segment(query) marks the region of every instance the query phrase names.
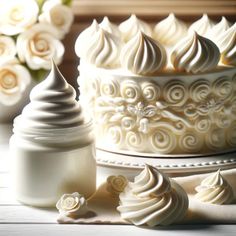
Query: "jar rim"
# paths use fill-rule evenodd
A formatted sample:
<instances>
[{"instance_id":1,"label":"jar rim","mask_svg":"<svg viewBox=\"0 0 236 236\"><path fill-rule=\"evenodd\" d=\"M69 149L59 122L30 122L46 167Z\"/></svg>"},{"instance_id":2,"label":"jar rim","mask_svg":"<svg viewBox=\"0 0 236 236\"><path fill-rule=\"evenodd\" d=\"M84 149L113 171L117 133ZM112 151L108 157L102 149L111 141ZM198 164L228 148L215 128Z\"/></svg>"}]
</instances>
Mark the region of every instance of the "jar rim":
<instances>
[{"instance_id":1,"label":"jar rim","mask_svg":"<svg viewBox=\"0 0 236 236\"><path fill-rule=\"evenodd\" d=\"M79 133L82 135L92 130L94 126L92 118L89 117L83 121L85 122L80 125L71 127L55 128L27 128L27 130L18 123L21 122L21 114L14 119L13 126L13 133L16 134L21 134L24 136L35 138L37 137L37 140L40 136L43 137L55 137L59 135L71 135Z\"/></svg>"}]
</instances>

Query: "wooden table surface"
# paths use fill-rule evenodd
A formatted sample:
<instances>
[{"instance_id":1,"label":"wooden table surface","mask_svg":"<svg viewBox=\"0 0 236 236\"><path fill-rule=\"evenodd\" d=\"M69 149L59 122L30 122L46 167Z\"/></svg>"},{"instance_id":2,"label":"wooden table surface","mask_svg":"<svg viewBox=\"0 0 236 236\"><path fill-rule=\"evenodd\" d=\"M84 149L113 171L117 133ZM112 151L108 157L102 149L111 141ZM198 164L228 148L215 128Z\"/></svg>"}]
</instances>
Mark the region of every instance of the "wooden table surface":
<instances>
[{"instance_id":1,"label":"wooden table surface","mask_svg":"<svg viewBox=\"0 0 236 236\"><path fill-rule=\"evenodd\" d=\"M10 134L7 125L0 125L0 236L9 236L22 235L27 236L48 235L46 236L55 235L59 236L62 235L67 235L71 236L76 235L87 236L91 235L102 236L115 236L120 235L139 236L143 235L147 236L178 235L182 236L193 235L236 235L236 225L184 225L176 226L160 227L153 229L124 225L61 225L57 224L56 219L58 212L54 209L42 209L25 206L15 200L10 187L9 159L8 150L8 141Z\"/></svg>"}]
</instances>

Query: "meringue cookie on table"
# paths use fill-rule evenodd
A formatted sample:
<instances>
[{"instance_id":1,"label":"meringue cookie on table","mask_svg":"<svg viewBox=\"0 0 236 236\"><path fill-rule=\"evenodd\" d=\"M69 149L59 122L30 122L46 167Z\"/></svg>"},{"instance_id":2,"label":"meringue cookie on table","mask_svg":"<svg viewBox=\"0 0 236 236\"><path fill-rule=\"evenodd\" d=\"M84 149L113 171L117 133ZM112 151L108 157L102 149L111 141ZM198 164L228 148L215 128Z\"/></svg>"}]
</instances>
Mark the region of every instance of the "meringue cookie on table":
<instances>
[{"instance_id":1,"label":"meringue cookie on table","mask_svg":"<svg viewBox=\"0 0 236 236\"><path fill-rule=\"evenodd\" d=\"M151 37L152 35L152 30L150 26L145 22L137 18L136 15L132 14L130 17L119 25L119 29L121 32L123 40L126 42L128 41L133 37L140 31L141 31L147 35Z\"/></svg>"},{"instance_id":2,"label":"meringue cookie on table","mask_svg":"<svg viewBox=\"0 0 236 236\"><path fill-rule=\"evenodd\" d=\"M196 73L209 71L216 67L219 61L220 57L220 53L218 47L210 40L201 36L195 32L182 39L176 46L175 46L171 54L171 61L173 65L176 70L189 72Z\"/></svg>"},{"instance_id":3,"label":"meringue cookie on table","mask_svg":"<svg viewBox=\"0 0 236 236\"><path fill-rule=\"evenodd\" d=\"M163 173L157 169L146 164L144 169L139 175L135 177L134 182L129 182L123 193L120 194L120 204L117 208L121 215L121 218L130 222L136 225L147 225L152 227L158 225L168 225L182 220L185 215L188 208L188 198L186 193L177 183L170 179Z\"/></svg>"},{"instance_id":4,"label":"meringue cookie on table","mask_svg":"<svg viewBox=\"0 0 236 236\"><path fill-rule=\"evenodd\" d=\"M152 74L163 69L166 64L166 54L165 50L162 45L145 34L143 32L139 31L136 36L131 39L122 49L120 57L120 61L123 67L134 73L143 75Z\"/></svg>"},{"instance_id":5,"label":"meringue cookie on table","mask_svg":"<svg viewBox=\"0 0 236 236\"><path fill-rule=\"evenodd\" d=\"M176 43L187 34L187 25L182 21L175 17L176 16L172 13L170 13L168 17L156 24L153 33L154 38L161 43L168 46L174 45Z\"/></svg>"},{"instance_id":6,"label":"meringue cookie on table","mask_svg":"<svg viewBox=\"0 0 236 236\"><path fill-rule=\"evenodd\" d=\"M222 204L229 204L233 201L234 197L233 191L232 188L227 181L223 177L220 172L220 170L216 171L218 172L212 174L203 180L200 185L195 188L197 192L195 196L195 198L203 202L207 202L209 203L221 205Z\"/></svg>"},{"instance_id":7,"label":"meringue cookie on table","mask_svg":"<svg viewBox=\"0 0 236 236\"><path fill-rule=\"evenodd\" d=\"M192 24L189 28L188 31L189 33L193 33L194 31L198 33L199 35L204 36L208 33L209 30L213 27L215 23L211 20L209 18L207 14L203 14L203 16L198 20L193 23Z\"/></svg>"}]
</instances>

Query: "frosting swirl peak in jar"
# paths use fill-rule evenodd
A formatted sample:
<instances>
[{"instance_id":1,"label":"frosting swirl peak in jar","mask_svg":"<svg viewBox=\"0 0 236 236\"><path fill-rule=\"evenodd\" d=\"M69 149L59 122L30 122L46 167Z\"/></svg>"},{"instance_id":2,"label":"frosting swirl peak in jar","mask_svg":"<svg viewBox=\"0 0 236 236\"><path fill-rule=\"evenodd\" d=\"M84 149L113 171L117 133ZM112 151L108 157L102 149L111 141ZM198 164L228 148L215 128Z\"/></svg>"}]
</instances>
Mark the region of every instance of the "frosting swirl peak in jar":
<instances>
[{"instance_id":1,"label":"frosting swirl peak in jar","mask_svg":"<svg viewBox=\"0 0 236 236\"><path fill-rule=\"evenodd\" d=\"M23 122L18 122L19 126L22 123L27 124L27 128L54 128L52 129L61 128L75 127L84 123L84 119L82 115L82 111L79 102L76 101L76 93L73 87L67 83L65 79L60 72L54 62L52 62L52 67L51 71L45 80L40 83L32 89L30 96L30 103L24 108L20 117Z\"/></svg>"}]
</instances>

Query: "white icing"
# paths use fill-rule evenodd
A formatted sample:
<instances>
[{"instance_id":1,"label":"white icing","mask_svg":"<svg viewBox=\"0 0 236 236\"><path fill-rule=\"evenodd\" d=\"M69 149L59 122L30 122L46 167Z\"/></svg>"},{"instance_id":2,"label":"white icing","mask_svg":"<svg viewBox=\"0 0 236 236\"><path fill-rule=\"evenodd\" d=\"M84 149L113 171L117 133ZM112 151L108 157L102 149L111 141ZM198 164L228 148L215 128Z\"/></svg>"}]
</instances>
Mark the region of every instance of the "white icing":
<instances>
[{"instance_id":1,"label":"white icing","mask_svg":"<svg viewBox=\"0 0 236 236\"><path fill-rule=\"evenodd\" d=\"M225 70L217 72L198 75L193 75L163 76L159 75L155 77L141 76L132 76L125 71L116 69L108 71L83 64L83 69L81 73L83 84L86 84L86 89L81 87L81 92L85 106L94 114L95 121L99 123L98 142L104 147L109 147L111 142L113 147L119 147L119 149L138 151L163 154L172 153L204 153L224 151L228 148L235 147L233 131L235 126L234 121L236 119L234 91L235 75L235 69ZM141 132L142 147L125 142L128 131L137 132L137 141ZM114 137L120 137L113 142L107 132L112 126L121 128ZM87 105L90 99L94 102L90 105Z\"/></svg>"},{"instance_id":2,"label":"white icing","mask_svg":"<svg viewBox=\"0 0 236 236\"><path fill-rule=\"evenodd\" d=\"M236 23L224 32L220 34L220 36L216 38L215 42L219 48L221 53L221 62L226 65L229 65L236 66Z\"/></svg>"},{"instance_id":3,"label":"white icing","mask_svg":"<svg viewBox=\"0 0 236 236\"><path fill-rule=\"evenodd\" d=\"M75 52L77 56L81 58L86 57L86 50L96 31L97 32L99 30L99 26L96 20L93 20L92 24L87 28L83 31L82 31L76 40L75 45Z\"/></svg>"},{"instance_id":4,"label":"white icing","mask_svg":"<svg viewBox=\"0 0 236 236\"><path fill-rule=\"evenodd\" d=\"M195 73L208 71L214 69L217 65L219 61L220 57L220 53L218 47L210 40L201 36L196 33L193 33L180 41L175 47L171 55L171 61L175 69L177 70Z\"/></svg>"},{"instance_id":5,"label":"white icing","mask_svg":"<svg viewBox=\"0 0 236 236\"><path fill-rule=\"evenodd\" d=\"M37 85L33 88L30 94L30 103L23 109L22 113L18 119L17 126L24 128L26 132L32 128L42 128L47 129L54 128L61 128L76 127L84 123L84 118L82 114L81 106L76 100L76 93L73 87L67 83L55 64L52 62L52 68L50 73L44 81Z\"/></svg>"},{"instance_id":6,"label":"white icing","mask_svg":"<svg viewBox=\"0 0 236 236\"><path fill-rule=\"evenodd\" d=\"M99 25L101 28L105 30L111 34L115 35L116 37L120 37L121 35L121 33L117 25L114 24L110 22L109 18L105 16L102 21Z\"/></svg>"},{"instance_id":7,"label":"white icing","mask_svg":"<svg viewBox=\"0 0 236 236\"><path fill-rule=\"evenodd\" d=\"M220 172L220 170L217 171L217 172L210 175L202 181L200 185L195 188L197 192L195 196L195 198L203 202L207 202L209 203L221 205L222 204L227 204L231 203L234 198L232 187L229 184L223 177Z\"/></svg>"},{"instance_id":8,"label":"white icing","mask_svg":"<svg viewBox=\"0 0 236 236\"><path fill-rule=\"evenodd\" d=\"M188 31L190 33L196 32L200 35L202 36L206 36L206 35L210 29L214 26L214 22L211 20L209 18L207 14L203 14L203 16L198 20L193 23L192 24L189 28Z\"/></svg>"},{"instance_id":9,"label":"white icing","mask_svg":"<svg viewBox=\"0 0 236 236\"><path fill-rule=\"evenodd\" d=\"M177 142L176 137L172 129L164 128L158 128L157 130L153 132L149 139L150 139L149 145L150 145L153 152L162 153L162 154L171 153L176 147L177 146Z\"/></svg>"},{"instance_id":10,"label":"white icing","mask_svg":"<svg viewBox=\"0 0 236 236\"><path fill-rule=\"evenodd\" d=\"M136 15L132 14L129 18L120 24L119 26L120 32L121 30L123 40L126 42L128 41L133 37L140 31L141 31L147 35L150 36L152 36L152 30L150 26L148 24L141 20L136 17Z\"/></svg>"},{"instance_id":11,"label":"white icing","mask_svg":"<svg viewBox=\"0 0 236 236\"><path fill-rule=\"evenodd\" d=\"M126 135L125 140L127 147L130 150L135 150L144 151L146 147L144 140L144 135L140 132L128 131Z\"/></svg>"},{"instance_id":12,"label":"white icing","mask_svg":"<svg viewBox=\"0 0 236 236\"><path fill-rule=\"evenodd\" d=\"M153 36L156 40L165 45L170 46L174 45L175 44L182 38L187 34L187 25L182 21L175 17L175 16L172 12L168 17L161 21L157 23L154 29Z\"/></svg>"},{"instance_id":13,"label":"white icing","mask_svg":"<svg viewBox=\"0 0 236 236\"><path fill-rule=\"evenodd\" d=\"M100 28L93 36L93 37L86 49L86 54L85 54L83 59L88 63L96 65L97 67L112 68L119 66L119 57L121 46L121 41L116 37L104 30Z\"/></svg>"},{"instance_id":14,"label":"white icing","mask_svg":"<svg viewBox=\"0 0 236 236\"><path fill-rule=\"evenodd\" d=\"M180 143L179 146L181 146L183 151L186 153L195 153L199 151L200 151L203 146L203 142L204 143L202 138L197 132L191 131L189 131L185 133L180 137L179 142Z\"/></svg>"},{"instance_id":15,"label":"white icing","mask_svg":"<svg viewBox=\"0 0 236 236\"><path fill-rule=\"evenodd\" d=\"M166 53L163 47L158 43L154 41L154 40L143 33L138 31L137 35L132 38L123 48L121 52L120 59L120 61L123 67L133 72L133 73L145 75L148 74L152 74L159 71L163 69L166 64Z\"/></svg>"},{"instance_id":16,"label":"white icing","mask_svg":"<svg viewBox=\"0 0 236 236\"><path fill-rule=\"evenodd\" d=\"M129 182L123 193L120 194L120 205L117 209L120 213L122 218L131 222L136 225L142 225L146 224L150 226L163 225L168 225L180 220L184 217L186 212L188 208L188 199L187 195L181 187L177 183L173 182L163 173L155 168L151 166L146 165L143 171L139 175L135 177L134 182Z\"/></svg>"},{"instance_id":17,"label":"white icing","mask_svg":"<svg viewBox=\"0 0 236 236\"><path fill-rule=\"evenodd\" d=\"M213 42L217 42L217 38L223 33L230 28L231 24L225 17L222 17L221 21L215 25L207 32L206 37L212 40Z\"/></svg>"}]
</instances>

